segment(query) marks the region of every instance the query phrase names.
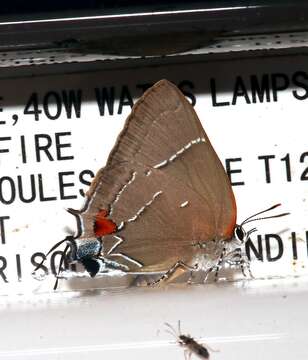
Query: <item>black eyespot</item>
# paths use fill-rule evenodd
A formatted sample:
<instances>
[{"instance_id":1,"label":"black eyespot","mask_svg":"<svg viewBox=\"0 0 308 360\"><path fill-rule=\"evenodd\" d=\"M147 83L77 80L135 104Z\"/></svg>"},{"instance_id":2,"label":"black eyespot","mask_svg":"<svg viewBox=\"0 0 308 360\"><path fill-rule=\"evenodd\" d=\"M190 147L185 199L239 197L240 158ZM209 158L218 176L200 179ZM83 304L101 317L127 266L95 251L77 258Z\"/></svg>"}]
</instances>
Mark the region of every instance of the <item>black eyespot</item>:
<instances>
[{"instance_id":1,"label":"black eyespot","mask_svg":"<svg viewBox=\"0 0 308 360\"><path fill-rule=\"evenodd\" d=\"M98 272L100 268L100 266L97 260L89 258L84 258L80 260L83 265L88 273L89 273L91 277L95 277L95 276Z\"/></svg>"},{"instance_id":2,"label":"black eyespot","mask_svg":"<svg viewBox=\"0 0 308 360\"><path fill-rule=\"evenodd\" d=\"M243 227L238 226L235 230L236 236L239 240L243 240L245 236L245 234L242 228Z\"/></svg>"}]
</instances>

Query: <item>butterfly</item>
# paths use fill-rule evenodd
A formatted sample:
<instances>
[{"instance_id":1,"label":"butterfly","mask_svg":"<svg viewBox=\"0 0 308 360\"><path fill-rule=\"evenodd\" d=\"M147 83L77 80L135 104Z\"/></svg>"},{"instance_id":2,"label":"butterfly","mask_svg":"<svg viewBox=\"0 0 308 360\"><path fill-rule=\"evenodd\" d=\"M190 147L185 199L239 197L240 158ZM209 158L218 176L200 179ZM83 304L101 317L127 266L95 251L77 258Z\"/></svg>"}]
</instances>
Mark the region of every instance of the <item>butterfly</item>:
<instances>
[{"instance_id":1,"label":"butterfly","mask_svg":"<svg viewBox=\"0 0 308 360\"><path fill-rule=\"evenodd\" d=\"M246 232L243 227L247 222L254 221L254 215L237 226L236 222L237 212L235 199L229 179L192 106L178 88L168 80L161 80L145 92L134 106L108 158L106 165L98 171L86 195L85 205L79 210L67 209L77 220L77 233L66 238L53 246L46 256L64 242L66 245L59 269L65 257L71 262L81 262L92 278L99 272L109 272L115 270L133 273L163 273L157 282L166 279L174 279L184 271L204 270L209 271L221 266L225 261L243 264L242 252L235 249L247 240L253 230ZM276 205L257 214L273 209Z\"/></svg>"}]
</instances>

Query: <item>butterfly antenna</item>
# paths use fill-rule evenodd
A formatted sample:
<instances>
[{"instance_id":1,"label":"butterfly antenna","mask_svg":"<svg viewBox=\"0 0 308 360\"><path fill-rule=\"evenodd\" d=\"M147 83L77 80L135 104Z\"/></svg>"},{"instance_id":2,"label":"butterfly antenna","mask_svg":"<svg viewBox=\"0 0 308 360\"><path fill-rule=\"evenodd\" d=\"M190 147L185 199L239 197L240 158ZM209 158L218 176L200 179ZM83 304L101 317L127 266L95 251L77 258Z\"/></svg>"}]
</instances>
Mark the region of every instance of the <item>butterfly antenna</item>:
<instances>
[{"instance_id":1,"label":"butterfly antenna","mask_svg":"<svg viewBox=\"0 0 308 360\"><path fill-rule=\"evenodd\" d=\"M272 206L271 207L259 212L255 214L250 216L244 220L241 224L242 227L243 225L253 221L257 221L261 220L268 219L276 218L285 216L291 214L289 213L284 213L276 215L264 217L261 217L257 218L255 217L264 213L272 210L282 205L280 203Z\"/></svg>"},{"instance_id":2,"label":"butterfly antenna","mask_svg":"<svg viewBox=\"0 0 308 360\"><path fill-rule=\"evenodd\" d=\"M247 238L253 233L257 231L257 228L254 228L250 229L247 233Z\"/></svg>"},{"instance_id":3,"label":"butterfly antenna","mask_svg":"<svg viewBox=\"0 0 308 360\"><path fill-rule=\"evenodd\" d=\"M262 220L269 219L278 218L289 215L291 214L289 212L285 212L287 213L284 213L276 215L265 217L255 218L245 222L245 224L249 223L250 222Z\"/></svg>"}]
</instances>

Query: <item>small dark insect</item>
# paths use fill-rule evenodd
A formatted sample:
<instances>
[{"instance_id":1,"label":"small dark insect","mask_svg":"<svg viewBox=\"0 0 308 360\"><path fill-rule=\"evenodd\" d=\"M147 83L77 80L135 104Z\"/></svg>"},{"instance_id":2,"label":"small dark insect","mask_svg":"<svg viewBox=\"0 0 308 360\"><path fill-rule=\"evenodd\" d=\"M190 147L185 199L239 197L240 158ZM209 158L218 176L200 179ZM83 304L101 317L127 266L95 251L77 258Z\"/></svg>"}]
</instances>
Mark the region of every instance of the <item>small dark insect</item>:
<instances>
[{"instance_id":1,"label":"small dark insect","mask_svg":"<svg viewBox=\"0 0 308 360\"><path fill-rule=\"evenodd\" d=\"M185 347L184 354L185 360L189 360L190 359L192 354L194 354L200 358L201 359L209 359L210 355L208 350L204 345L200 344L193 338L189 335L183 335L181 331L180 325L180 321L178 321L178 334L176 331L169 323L165 323L165 324L168 328L166 331L170 334L176 338L179 345ZM211 349L210 349L212 351L216 351Z\"/></svg>"}]
</instances>

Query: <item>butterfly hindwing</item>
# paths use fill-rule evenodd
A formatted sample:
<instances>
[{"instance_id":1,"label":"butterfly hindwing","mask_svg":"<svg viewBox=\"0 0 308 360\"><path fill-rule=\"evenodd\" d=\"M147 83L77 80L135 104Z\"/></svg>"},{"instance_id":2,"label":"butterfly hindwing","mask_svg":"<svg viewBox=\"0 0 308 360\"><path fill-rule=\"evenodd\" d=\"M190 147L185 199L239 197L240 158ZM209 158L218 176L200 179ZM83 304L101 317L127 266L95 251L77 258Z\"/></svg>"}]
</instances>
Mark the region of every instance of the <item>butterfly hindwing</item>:
<instances>
[{"instance_id":1,"label":"butterfly hindwing","mask_svg":"<svg viewBox=\"0 0 308 360\"><path fill-rule=\"evenodd\" d=\"M192 189L181 182L160 170L129 162L124 162L118 165L107 167L100 173L100 177L96 179L95 186L91 191L96 194L91 200L81 214L81 218L85 228L80 239L95 236L93 228L87 226L103 209L107 210L109 221L116 224L118 228L114 234L108 234L108 239L103 238L103 248L107 248L107 241L110 249L116 242L120 244L110 253L114 258L118 252L133 259L142 264L144 268L154 271L164 271L176 261L186 259L188 263L197 249L196 245L215 236L215 230L214 221L209 204ZM135 269L130 265L130 269Z\"/></svg>"}]
</instances>

